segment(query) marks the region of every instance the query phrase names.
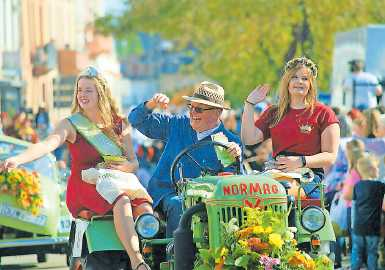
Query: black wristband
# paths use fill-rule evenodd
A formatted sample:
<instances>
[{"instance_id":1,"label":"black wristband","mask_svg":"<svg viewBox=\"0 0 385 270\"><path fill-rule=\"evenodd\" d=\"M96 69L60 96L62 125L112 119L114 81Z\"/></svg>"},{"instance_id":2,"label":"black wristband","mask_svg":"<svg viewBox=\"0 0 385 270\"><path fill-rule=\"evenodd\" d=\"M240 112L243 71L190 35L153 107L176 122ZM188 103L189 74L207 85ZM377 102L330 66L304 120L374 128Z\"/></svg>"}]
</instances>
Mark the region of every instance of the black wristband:
<instances>
[{"instance_id":1,"label":"black wristband","mask_svg":"<svg viewBox=\"0 0 385 270\"><path fill-rule=\"evenodd\" d=\"M256 104L257 103L253 103L249 101L246 99L245 102L251 105L255 106Z\"/></svg>"},{"instance_id":2,"label":"black wristband","mask_svg":"<svg viewBox=\"0 0 385 270\"><path fill-rule=\"evenodd\" d=\"M302 167L305 167L306 165L306 160L305 156L300 156L300 158L302 163Z\"/></svg>"}]
</instances>

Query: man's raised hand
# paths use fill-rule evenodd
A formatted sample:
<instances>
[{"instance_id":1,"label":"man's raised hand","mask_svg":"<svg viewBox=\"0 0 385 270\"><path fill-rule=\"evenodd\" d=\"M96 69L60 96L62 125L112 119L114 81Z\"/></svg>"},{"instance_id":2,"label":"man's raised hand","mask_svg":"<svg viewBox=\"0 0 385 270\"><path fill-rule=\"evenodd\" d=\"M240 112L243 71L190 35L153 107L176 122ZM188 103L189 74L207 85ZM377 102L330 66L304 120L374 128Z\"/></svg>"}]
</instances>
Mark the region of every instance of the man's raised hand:
<instances>
[{"instance_id":1,"label":"man's raised hand","mask_svg":"<svg viewBox=\"0 0 385 270\"><path fill-rule=\"evenodd\" d=\"M155 93L152 98L146 103L146 107L151 110L156 108L157 107L161 108L162 109L167 109L170 99L165 95L161 93Z\"/></svg>"}]
</instances>

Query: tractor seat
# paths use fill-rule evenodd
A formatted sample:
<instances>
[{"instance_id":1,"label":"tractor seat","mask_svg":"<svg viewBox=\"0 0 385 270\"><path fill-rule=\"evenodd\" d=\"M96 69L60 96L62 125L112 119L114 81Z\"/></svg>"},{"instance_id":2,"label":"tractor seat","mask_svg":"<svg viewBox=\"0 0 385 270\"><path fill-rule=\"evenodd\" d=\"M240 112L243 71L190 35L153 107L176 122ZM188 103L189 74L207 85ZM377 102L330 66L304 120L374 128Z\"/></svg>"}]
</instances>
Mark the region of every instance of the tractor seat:
<instances>
[{"instance_id":1,"label":"tractor seat","mask_svg":"<svg viewBox=\"0 0 385 270\"><path fill-rule=\"evenodd\" d=\"M306 198L306 197L301 199L301 207L302 209L309 206L316 206L321 207L321 201L320 199ZM297 200L296 203L297 205Z\"/></svg>"},{"instance_id":2,"label":"tractor seat","mask_svg":"<svg viewBox=\"0 0 385 270\"><path fill-rule=\"evenodd\" d=\"M220 172L216 175L221 176L231 176L235 174L232 172Z\"/></svg>"},{"instance_id":3,"label":"tractor seat","mask_svg":"<svg viewBox=\"0 0 385 270\"><path fill-rule=\"evenodd\" d=\"M111 218L113 215L112 211L108 212L104 215L101 216L94 212L90 210L82 209L84 210L79 211L78 216L78 218L86 219L87 220L91 220L94 216L94 218L103 219L111 219Z\"/></svg>"}]
</instances>

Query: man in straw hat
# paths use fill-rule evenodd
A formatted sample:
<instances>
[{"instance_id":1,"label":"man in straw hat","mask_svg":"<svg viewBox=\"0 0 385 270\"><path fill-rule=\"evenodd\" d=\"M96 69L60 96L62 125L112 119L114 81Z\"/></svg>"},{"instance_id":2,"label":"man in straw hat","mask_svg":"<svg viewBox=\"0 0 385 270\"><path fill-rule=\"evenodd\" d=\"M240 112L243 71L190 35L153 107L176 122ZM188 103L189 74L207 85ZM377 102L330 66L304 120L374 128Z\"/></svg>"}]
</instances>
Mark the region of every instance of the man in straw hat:
<instances>
[{"instance_id":1,"label":"man in straw hat","mask_svg":"<svg viewBox=\"0 0 385 270\"><path fill-rule=\"evenodd\" d=\"M166 142L165 148L154 173L148 184L148 190L154 201L154 208L158 207L165 215L167 220L166 233L167 237L172 237L172 232L177 228L182 211L182 202L180 197L176 193L170 177L170 169L175 158L182 150L189 146L197 143L202 140L212 140L214 134L223 138L228 142L228 153L233 157L237 157L241 156L241 142L239 137L230 132L225 128L220 120L221 113L225 109L229 109L224 103L224 89L219 85L206 81L201 83L195 90L193 96L183 96L184 99L188 101L189 115L172 115L152 112L156 108L166 109L170 100L166 95L159 93L155 94L151 99L133 109L129 116L129 120L134 128L138 129L143 134L153 139L160 139ZM223 168L216 155L213 146L208 145L199 148L191 153L194 158L203 166L218 170L235 171L235 167L233 165ZM182 159L184 177L199 177L201 169L189 159ZM179 172L177 172L176 179L179 179Z\"/></svg>"}]
</instances>

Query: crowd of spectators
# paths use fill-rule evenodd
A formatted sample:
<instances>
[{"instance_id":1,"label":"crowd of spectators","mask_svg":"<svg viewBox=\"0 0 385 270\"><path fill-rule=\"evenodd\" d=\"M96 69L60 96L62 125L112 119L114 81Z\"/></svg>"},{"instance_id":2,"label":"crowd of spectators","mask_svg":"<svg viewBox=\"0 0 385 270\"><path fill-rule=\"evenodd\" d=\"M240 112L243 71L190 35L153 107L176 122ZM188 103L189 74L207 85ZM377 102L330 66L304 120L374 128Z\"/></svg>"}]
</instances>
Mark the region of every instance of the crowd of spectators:
<instances>
[{"instance_id":1,"label":"crowd of spectators","mask_svg":"<svg viewBox=\"0 0 385 270\"><path fill-rule=\"evenodd\" d=\"M52 129L52 125L50 121L48 112L45 107L45 104L42 104L39 108L37 113L33 114L30 110L22 109L11 117L8 113L4 112L1 113L1 130L2 134L19 139L32 143L36 143L45 138L49 133ZM68 153L65 146L63 146L54 151L53 155L54 154L56 158L58 167L64 180L65 180L69 170L69 161Z\"/></svg>"},{"instance_id":2,"label":"crowd of spectators","mask_svg":"<svg viewBox=\"0 0 385 270\"><path fill-rule=\"evenodd\" d=\"M363 180L357 167L358 160L369 153L378 160L378 176L376 180L385 183L385 106L380 106L364 108L353 108L345 112L338 107L332 108L338 117L341 131L341 141L336 162L332 167L328 168L324 182L326 189L329 206L336 197L344 199L348 210L346 216L348 227L348 233L343 235L337 235L338 239L336 254L336 268L341 266L342 253L351 251L352 241L352 231L350 227L353 194L358 183ZM6 135L35 143L47 136L51 127L50 119L43 105L35 116L22 110L11 117L5 113L1 114L2 131ZM151 140L133 130L133 140L137 157L139 162L139 169L137 174L142 183L146 187L150 178L153 173L162 153L164 146L164 142L160 140ZM243 161L246 171L264 171L266 162L271 158L272 149L271 140L255 145L245 147ZM225 127L232 132L239 135L241 110L229 110L223 112L222 121ZM69 164L65 147L55 152L60 168L67 169ZM254 117L256 121L260 115L270 104L265 102L256 106ZM385 253L383 246L385 234L381 237L380 246L381 254L380 261L385 267ZM385 219L385 212L382 212L383 220ZM385 226L383 226L382 233L385 232Z\"/></svg>"}]
</instances>

